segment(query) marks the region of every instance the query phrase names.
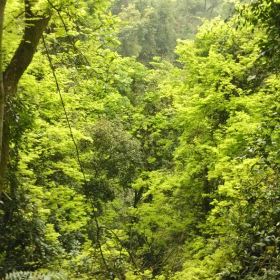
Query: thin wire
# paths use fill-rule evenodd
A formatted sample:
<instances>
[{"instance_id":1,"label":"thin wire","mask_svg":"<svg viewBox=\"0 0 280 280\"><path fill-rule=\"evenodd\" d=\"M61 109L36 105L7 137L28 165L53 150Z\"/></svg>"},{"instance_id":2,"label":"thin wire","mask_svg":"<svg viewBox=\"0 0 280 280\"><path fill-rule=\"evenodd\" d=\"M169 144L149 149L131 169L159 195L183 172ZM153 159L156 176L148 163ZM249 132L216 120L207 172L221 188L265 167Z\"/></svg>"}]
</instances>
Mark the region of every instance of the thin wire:
<instances>
[{"instance_id":1,"label":"thin wire","mask_svg":"<svg viewBox=\"0 0 280 280\"><path fill-rule=\"evenodd\" d=\"M70 135L75 147L78 165L79 165L84 180L84 184L87 185L87 182L84 170L81 162L79 150L73 132L71 125L63 98L58 80L56 73L46 42L44 35L42 35L43 43L49 63L55 82L57 91L60 97L61 104L66 118L67 125L69 129ZM93 209L93 216L95 223L97 232L96 235L97 239L97 243L103 263L107 271L109 276L111 277L111 272L104 255L100 241L100 232L101 228L97 217L95 209Z\"/></svg>"},{"instance_id":2,"label":"thin wire","mask_svg":"<svg viewBox=\"0 0 280 280\"><path fill-rule=\"evenodd\" d=\"M66 108L65 103L63 99L60 87L55 70L49 51L47 47L44 35L42 35L43 42L46 53L53 76L55 81L57 92L58 92L65 116L68 128L69 128L70 135L72 139L73 143L75 147L76 155L79 167L85 181L86 181L86 177L81 163L80 155L77 143L74 136L72 127L71 126L68 114Z\"/></svg>"}]
</instances>

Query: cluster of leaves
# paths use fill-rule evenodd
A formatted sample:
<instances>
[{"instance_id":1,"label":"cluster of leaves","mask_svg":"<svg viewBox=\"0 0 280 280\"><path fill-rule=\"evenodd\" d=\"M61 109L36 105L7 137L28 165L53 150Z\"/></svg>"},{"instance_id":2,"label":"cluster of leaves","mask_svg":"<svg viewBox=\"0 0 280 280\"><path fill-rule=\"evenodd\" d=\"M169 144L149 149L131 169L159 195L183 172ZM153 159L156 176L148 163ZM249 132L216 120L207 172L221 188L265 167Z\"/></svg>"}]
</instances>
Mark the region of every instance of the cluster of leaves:
<instances>
[{"instance_id":1,"label":"cluster of leaves","mask_svg":"<svg viewBox=\"0 0 280 280\"><path fill-rule=\"evenodd\" d=\"M262 27L268 35L263 41L259 42L262 50L262 55L267 57L271 67L271 71L278 71L277 67L279 63L279 24L278 19L280 11L280 5L279 1L273 0L266 0L262 1L255 1L249 5L243 6L240 9L241 18L241 22L250 22L254 26Z\"/></svg>"},{"instance_id":2,"label":"cluster of leaves","mask_svg":"<svg viewBox=\"0 0 280 280\"><path fill-rule=\"evenodd\" d=\"M8 273L5 278L5 280L49 280L64 280L66 279L64 275L57 273L45 273L31 272L15 271L17 272Z\"/></svg>"}]
</instances>

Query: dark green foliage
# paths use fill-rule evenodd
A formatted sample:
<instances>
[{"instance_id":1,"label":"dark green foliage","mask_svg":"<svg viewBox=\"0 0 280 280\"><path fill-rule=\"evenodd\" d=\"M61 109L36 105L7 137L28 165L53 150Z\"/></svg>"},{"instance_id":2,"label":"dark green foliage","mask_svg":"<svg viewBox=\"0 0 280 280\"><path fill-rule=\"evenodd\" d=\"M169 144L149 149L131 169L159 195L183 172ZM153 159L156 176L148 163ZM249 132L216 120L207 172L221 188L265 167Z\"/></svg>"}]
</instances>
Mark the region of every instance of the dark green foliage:
<instances>
[{"instance_id":1,"label":"dark green foliage","mask_svg":"<svg viewBox=\"0 0 280 280\"><path fill-rule=\"evenodd\" d=\"M271 70L272 71L278 72L279 58L279 52L280 54L279 45L280 39L279 27L279 23L278 19L280 14L280 4L278 1L270 0L264 1L256 1L249 6L240 11L242 16L244 14L242 22L246 22L250 24L255 27L256 26L264 29L267 35L265 39L259 42L259 45L261 46L261 50L260 57L267 57L267 63Z\"/></svg>"}]
</instances>

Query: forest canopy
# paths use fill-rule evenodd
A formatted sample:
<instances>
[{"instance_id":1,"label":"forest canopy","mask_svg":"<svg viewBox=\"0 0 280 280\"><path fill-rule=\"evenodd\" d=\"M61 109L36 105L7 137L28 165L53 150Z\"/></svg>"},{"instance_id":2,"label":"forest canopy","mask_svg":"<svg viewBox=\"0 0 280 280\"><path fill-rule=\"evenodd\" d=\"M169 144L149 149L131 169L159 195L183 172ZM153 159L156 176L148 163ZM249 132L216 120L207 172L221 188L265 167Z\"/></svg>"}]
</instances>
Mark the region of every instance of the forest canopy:
<instances>
[{"instance_id":1,"label":"forest canopy","mask_svg":"<svg viewBox=\"0 0 280 280\"><path fill-rule=\"evenodd\" d=\"M89 0L85 1L45 0L0 0L0 280L143 280L147 279L168 280L277 280L280 276L280 187L280 86L279 73L280 33L279 28L280 2L276 0L237 1L231 0Z\"/></svg>"}]
</instances>

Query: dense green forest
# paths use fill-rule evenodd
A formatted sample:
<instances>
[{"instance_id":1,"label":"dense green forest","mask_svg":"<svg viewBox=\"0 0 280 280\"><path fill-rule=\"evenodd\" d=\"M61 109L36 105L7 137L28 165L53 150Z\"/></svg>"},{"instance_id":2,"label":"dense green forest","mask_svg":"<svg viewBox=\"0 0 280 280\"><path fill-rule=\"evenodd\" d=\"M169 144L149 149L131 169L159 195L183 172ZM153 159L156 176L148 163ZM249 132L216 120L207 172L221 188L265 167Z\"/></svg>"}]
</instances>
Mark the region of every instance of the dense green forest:
<instances>
[{"instance_id":1,"label":"dense green forest","mask_svg":"<svg viewBox=\"0 0 280 280\"><path fill-rule=\"evenodd\" d=\"M280 48L280 0L233 1L225 0L0 0L0 279L7 280L143 280L148 279L169 280L280 280L280 82L279 78Z\"/></svg>"}]
</instances>

